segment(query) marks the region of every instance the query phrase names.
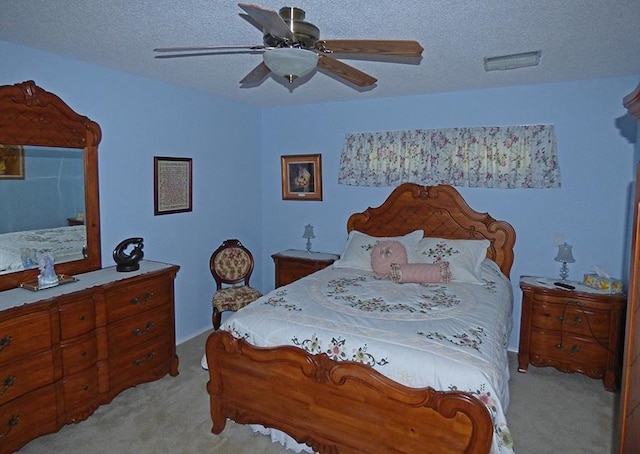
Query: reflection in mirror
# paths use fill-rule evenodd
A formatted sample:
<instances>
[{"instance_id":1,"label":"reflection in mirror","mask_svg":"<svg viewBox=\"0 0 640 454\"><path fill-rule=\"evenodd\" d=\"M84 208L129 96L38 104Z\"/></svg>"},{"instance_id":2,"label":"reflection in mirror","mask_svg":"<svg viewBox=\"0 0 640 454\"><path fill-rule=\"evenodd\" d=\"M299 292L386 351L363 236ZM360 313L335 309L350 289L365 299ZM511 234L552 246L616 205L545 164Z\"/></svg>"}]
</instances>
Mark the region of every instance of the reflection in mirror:
<instances>
[{"instance_id":1,"label":"reflection in mirror","mask_svg":"<svg viewBox=\"0 0 640 454\"><path fill-rule=\"evenodd\" d=\"M83 259L86 253L85 200L83 149L61 148L0 144L0 192L4 198L0 208L0 274L38 267L38 259L42 254L49 253L56 264Z\"/></svg>"}]
</instances>

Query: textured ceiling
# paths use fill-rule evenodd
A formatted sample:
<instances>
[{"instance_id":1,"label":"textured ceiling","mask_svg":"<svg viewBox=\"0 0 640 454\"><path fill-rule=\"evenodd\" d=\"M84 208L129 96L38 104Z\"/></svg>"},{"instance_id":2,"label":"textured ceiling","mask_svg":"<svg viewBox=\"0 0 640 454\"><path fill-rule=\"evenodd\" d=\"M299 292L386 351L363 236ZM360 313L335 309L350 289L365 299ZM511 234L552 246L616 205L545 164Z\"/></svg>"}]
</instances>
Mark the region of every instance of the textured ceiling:
<instances>
[{"instance_id":1,"label":"textured ceiling","mask_svg":"<svg viewBox=\"0 0 640 454\"><path fill-rule=\"evenodd\" d=\"M195 0L0 0L0 40L40 49L99 65L257 105L268 106L387 97L618 76L640 76L640 0L370 0L298 0L285 4L280 0L263 0L259 5L276 10L283 6L295 6L306 10L306 20L320 28L321 38L372 39L415 39L426 49L419 64L398 64L357 60L342 60L377 78L378 82L371 90L359 91L320 72L315 72L293 88L271 77L256 88L240 88L238 82L261 61L261 55L240 54L168 59L154 59L155 47L262 44L262 33L238 15L242 10L233 1ZM537 67L504 71L484 72L483 57L542 50L541 62Z\"/></svg>"}]
</instances>

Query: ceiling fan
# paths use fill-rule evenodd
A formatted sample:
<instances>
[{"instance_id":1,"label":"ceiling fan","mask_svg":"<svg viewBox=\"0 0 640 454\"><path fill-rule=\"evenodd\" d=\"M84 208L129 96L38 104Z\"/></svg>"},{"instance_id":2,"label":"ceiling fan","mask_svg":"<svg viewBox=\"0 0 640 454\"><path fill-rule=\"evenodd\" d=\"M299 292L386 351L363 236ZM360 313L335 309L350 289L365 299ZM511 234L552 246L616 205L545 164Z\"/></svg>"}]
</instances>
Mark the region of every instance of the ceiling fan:
<instances>
[{"instance_id":1,"label":"ceiling fan","mask_svg":"<svg viewBox=\"0 0 640 454\"><path fill-rule=\"evenodd\" d=\"M154 52L163 53L155 58L169 58L246 53L263 55L263 60L239 82L242 88L258 86L272 73L285 78L291 84L298 78L305 76L317 68L322 71L361 88L373 86L377 82L376 78L338 60L339 56L368 60L377 60L400 57L420 59L423 49L418 42L407 40L360 40L340 39L320 40L320 30L314 25L305 21L305 11L295 7L282 7L279 12L253 4L239 3L240 8L247 14L239 13L243 18L263 32L263 44L242 46L207 46L156 48Z\"/></svg>"}]
</instances>

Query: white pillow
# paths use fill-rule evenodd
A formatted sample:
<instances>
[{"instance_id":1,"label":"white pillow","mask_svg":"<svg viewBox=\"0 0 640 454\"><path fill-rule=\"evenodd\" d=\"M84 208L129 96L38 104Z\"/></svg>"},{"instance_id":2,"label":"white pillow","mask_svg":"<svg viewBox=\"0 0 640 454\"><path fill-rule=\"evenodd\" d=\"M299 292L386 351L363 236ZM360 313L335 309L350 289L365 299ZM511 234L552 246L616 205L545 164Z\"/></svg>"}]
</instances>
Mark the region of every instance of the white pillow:
<instances>
[{"instance_id":1,"label":"white pillow","mask_svg":"<svg viewBox=\"0 0 640 454\"><path fill-rule=\"evenodd\" d=\"M417 261L423 263L435 263L439 261L448 261L450 265L451 279L454 282L484 283L481 278L481 264L486 257L487 249L490 244L489 240L456 240L437 238L427 238L420 239L417 252Z\"/></svg>"},{"instance_id":2,"label":"white pillow","mask_svg":"<svg viewBox=\"0 0 640 454\"><path fill-rule=\"evenodd\" d=\"M371 252L374 246L380 242L385 241L398 241L407 249L408 263L416 262L416 255L418 244L424 233L423 230L417 230L403 236L397 237L374 237L355 230L352 230L349 234L345 248L340 259L334 262L333 266L340 268L353 268L372 271L371 264Z\"/></svg>"}]
</instances>

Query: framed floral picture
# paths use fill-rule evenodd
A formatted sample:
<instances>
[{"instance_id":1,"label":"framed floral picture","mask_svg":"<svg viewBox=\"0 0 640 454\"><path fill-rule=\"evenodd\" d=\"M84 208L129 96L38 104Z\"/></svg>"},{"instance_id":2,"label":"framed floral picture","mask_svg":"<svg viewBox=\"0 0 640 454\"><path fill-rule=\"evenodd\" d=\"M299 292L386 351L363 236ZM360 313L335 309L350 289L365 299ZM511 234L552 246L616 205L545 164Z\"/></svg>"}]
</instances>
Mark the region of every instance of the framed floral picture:
<instances>
[{"instance_id":1,"label":"framed floral picture","mask_svg":"<svg viewBox=\"0 0 640 454\"><path fill-rule=\"evenodd\" d=\"M311 154L309 155L281 155L282 200L303 200L322 201L322 187L321 154Z\"/></svg>"},{"instance_id":2,"label":"framed floral picture","mask_svg":"<svg viewBox=\"0 0 640 454\"><path fill-rule=\"evenodd\" d=\"M6 145L0 144L0 179L25 179L24 148L22 145Z\"/></svg>"}]
</instances>

